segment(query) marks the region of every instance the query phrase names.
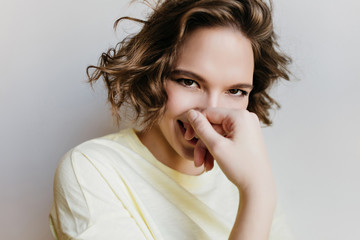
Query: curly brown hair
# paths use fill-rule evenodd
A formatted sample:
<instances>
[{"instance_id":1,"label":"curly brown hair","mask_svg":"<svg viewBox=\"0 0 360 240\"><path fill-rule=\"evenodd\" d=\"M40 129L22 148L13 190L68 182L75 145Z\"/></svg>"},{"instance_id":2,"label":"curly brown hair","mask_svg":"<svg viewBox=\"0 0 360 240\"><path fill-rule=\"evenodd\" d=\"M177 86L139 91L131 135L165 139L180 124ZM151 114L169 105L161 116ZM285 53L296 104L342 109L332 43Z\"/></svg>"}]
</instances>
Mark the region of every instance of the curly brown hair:
<instances>
[{"instance_id":1,"label":"curly brown hair","mask_svg":"<svg viewBox=\"0 0 360 240\"><path fill-rule=\"evenodd\" d=\"M269 6L261 0L164 0L157 3L147 21L129 17L122 17L115 22L114 27L122 20L130 20L142 23L143 27L136 35L129 36L101 56L98 66L88 66L87 73L91 84L102 77L107 86L108 94L108 100L112 106L112 111L118 122L121 118L119 111L121 107L128 104L135 109L135 120L141 119L140 123L149 128L161 118L166 108L167 96L164 85L176 62L179 50L187 36L196 29L202 27L232 27L240 31L251 41L254 55L253 91L250 92L248 110L255 113L265 125L270 125L269 110L274 106L280 107L277 103L268 93L270 88L276 80L281 79L289 80L289 73L287 66L291 59L279 51L275 33L274 34L271 12L271 1ZM95 70L90 73L91 68Z\"/></svg>"}]
</instances>

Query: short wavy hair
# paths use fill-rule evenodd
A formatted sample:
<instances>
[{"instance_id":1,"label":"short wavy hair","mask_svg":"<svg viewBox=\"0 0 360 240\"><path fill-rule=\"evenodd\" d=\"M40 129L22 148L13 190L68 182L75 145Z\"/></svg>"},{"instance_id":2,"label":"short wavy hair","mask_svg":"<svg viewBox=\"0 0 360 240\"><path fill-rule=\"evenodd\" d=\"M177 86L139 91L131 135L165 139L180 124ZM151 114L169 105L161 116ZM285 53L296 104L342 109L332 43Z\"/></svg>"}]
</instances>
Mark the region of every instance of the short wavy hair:
<instances>
[{"instance_id":1,"label":"short wavy hair","mask_svg":"<svg viewBox=\"0 0 360 240\"><path fill-rule=\"evenodd\" d=\"M141 120L139 124L149 128L162 117L166 109L167 95L165 89L166 80L175 66L179 50L187 36L197 28L208 27L231 27L240 31L251 41L254 57L253 89L249 96L248 110L255 113L263 124L271 125L269 110L273 107L280 107L277 103L268 93L273 83L279 79L289 80L289 72L287 67L291 60L289 57L279 51L275 33L274 34L271 12L272 7L260 0L164 0L156 3L150 16L145 20L128 17L122 17L115 22L114 29L121 20L130 20L138 22L144 25L138 33L128 37L101 55L98 66L88 66L87 73L91 84L103 77L108 91L108 100L111 104L113 113L118 123L121 119L120 112L120 107L130 105L135 113L135 121Z\"/></svg>"}]
</instances>

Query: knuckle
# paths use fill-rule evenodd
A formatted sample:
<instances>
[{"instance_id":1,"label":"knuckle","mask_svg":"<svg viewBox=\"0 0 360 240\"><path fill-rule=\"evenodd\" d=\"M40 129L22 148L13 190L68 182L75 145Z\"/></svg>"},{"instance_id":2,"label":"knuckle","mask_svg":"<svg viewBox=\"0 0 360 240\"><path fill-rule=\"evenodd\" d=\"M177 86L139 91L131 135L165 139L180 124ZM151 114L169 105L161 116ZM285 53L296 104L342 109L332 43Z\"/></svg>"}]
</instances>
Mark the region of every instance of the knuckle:
<instances>
[{"instance_id":1,"label":"knuckle","mask_svg":"<svg viewBox=\"0 0 360 240\"><path fill-rule=\"evenodd\" d=\"M193 126L197 128L197 129L202 128L202 124L203 118L202 120L201 116L196 117L198 118L193 119L192 124Z\"/></svg>"}]
</instances>

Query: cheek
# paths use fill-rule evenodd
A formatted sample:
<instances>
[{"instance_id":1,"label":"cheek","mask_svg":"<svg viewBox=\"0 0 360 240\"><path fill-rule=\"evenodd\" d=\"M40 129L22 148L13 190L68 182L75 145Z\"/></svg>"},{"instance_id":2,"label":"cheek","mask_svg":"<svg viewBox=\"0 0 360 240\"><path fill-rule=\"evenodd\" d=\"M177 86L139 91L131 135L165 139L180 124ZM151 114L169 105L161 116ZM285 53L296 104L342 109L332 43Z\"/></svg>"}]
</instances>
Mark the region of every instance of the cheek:
<instances>
[{"instance_id":1,"label":"cheek","mask_svg":"<svg viewBox=\"0 0 360 240\"><path fill-rule=\"evenodd\" d=\"M247 109L249 101L249 97L248 96L243 100L245 101L242 101L240 108L240 109L244 110Z\"/></svg>"},{"instance_id":2,"label":"cheek","mask_svg":"<svg viewBox=\"0 0 360 240\"><path fill-rule=\"evenodd\" d=\"M174 115L178 115L188 111L189 110L194 107L194 103L196 102L196 94L191 93L187 91L185 91L176 87L169 87L166 89L168 97L167 104L166 103L168 113Z\"/></svg>"}]
</instances>

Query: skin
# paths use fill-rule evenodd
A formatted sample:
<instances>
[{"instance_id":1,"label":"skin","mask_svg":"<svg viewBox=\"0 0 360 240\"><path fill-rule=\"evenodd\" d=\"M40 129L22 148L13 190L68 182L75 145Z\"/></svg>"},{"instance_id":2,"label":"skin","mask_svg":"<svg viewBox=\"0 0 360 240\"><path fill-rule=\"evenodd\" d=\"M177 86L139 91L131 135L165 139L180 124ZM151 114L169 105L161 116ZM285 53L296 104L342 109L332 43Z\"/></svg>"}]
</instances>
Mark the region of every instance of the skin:
<instances>
[{"instance_id":1,"label":"skin","mask_svg":"<svg viewBox=\"0 0 360 240\"><path fill-rule=\"evenodd\" d=\"M190 110L187 115L191 125L199 137L216 160L222 170L229 180L233 182L238 189L242 200L239 204L237 216L231 233L229 239L245 240L268 239L275 207L276 205L276 190L269 160L266 151L260 127L259 121L256 115L245 110L237 110L222 108L209 108L201 113L195 110ZM225 132L226 137L218 133L211 125L216 124L221 125Z\"/></svg>"},{"instance_id":2,"label":"skin","mask_svg":"<svg viewBox=\"0 0 360 240\"><path fill-rule=\"evenodd\" d=\"M276 192L270 164L264 144L259 121L256 115L246 110L249 100L248 95L252 88L253 79L254 61L251 43L242 33L231 28L218 27L216 28L201 28L196 30L188 36L181 50L178 61L171 76L166 83L166 91L168 95L168 101L166 105L166 111L160 122L148 131L139 133L139 138L158 160L169 167L189 175L199 175L205 170L211 170L215 158L221 169L230 181L238 188L241 199L235 223L229 239L268 239L271 223L276 202Z\"/></svg>"},{"instance_id":3,"label":"skin","mask_svg":"<svg viewBox=\"0 0 360 240\"><path fill-rule=\"evenodd\" d=\"M193 32L187 38L182 48L171 78L167 80L165 88L168 96L165 113L160 122L148 131L139 135L141 140L149 149L157 159L169 167L189 175L200 175L205 169L204 165L194 165L194 143L190 141L194 137L194 133L185 114L191 109L202 111L209 107L220 108L246 109L248 104L248 94L251 90L254 65L253 54L250 41L239 32L230 28L203 28ZM188 129L185 133L181 125Z\"/></svg>"}]
</instances>

